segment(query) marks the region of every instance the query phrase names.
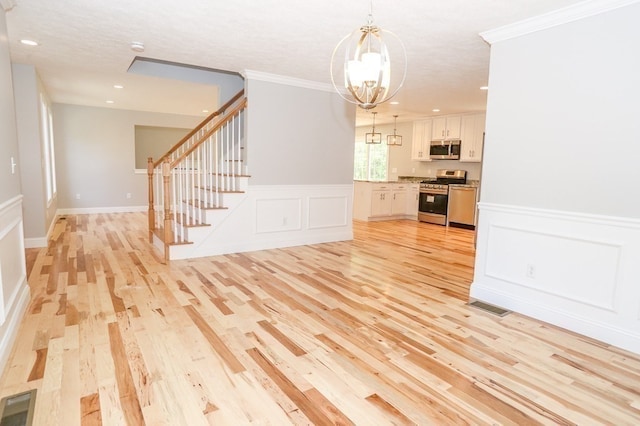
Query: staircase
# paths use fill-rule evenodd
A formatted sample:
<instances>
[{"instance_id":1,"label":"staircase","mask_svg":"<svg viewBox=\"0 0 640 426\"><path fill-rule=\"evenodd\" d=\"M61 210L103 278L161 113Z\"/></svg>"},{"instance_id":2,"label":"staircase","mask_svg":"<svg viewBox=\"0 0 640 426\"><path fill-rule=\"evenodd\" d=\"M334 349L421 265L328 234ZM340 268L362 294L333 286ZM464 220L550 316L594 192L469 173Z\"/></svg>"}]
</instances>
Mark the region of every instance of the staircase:
<instances>
[{"instance_id":1,"label":"staircase","mask_svg":"<svg viewBox=\"0 0 640 426\"><path fill-rule=\"evenodd\" d=\"M244 154L244 134L247 103L244 91L240 91L217 111L210 115L159 159L148 158L149 202L149 240L163 252L165 261L187 257L187 246L201 243L213 233L216 226L223 222L245 198L248 184Z\"/></svg>"}]
</instances>

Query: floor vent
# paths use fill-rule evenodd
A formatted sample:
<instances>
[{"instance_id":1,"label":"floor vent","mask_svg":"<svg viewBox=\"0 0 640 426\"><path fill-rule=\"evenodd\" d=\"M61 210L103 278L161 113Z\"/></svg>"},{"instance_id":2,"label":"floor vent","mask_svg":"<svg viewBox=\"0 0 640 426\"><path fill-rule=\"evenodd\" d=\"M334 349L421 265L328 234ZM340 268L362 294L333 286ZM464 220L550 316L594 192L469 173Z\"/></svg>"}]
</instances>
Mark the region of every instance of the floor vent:
<instances>
[{"instance_id":1,"label":"floor vent","mask_svg":"<svg viewBox=\"0 0 640 426\"><path fill-rule=\"evenodd\" d=\"M33 390L26 392L9 396L4 398L0 402L0 425L21 426L32 426L35 403L36 391L34 388Z\"/></svg>"},{"instance_id":2,"label":"floor vent","mask_svg":"<svg viewBox=\"0 0 640 426\"><path fill-rule=\"evenodd\" d=\"M475 307L498 316L502 317L512 312L510 311L490 304L480 301L476 300L469 303L470 306Z\"/></svg>"}]
</instances>

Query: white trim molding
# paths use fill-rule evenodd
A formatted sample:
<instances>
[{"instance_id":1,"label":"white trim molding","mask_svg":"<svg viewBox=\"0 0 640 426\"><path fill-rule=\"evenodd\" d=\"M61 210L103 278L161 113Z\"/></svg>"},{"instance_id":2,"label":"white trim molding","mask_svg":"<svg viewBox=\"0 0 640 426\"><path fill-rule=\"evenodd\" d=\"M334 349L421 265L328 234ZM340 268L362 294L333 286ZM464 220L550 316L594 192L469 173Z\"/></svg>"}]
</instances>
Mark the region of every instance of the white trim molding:
<instances>
[{"instance_id":1,"label":"white trim molding","mask_svg":"<svg viewBox=\"0 0 640 426\"><path fill-rule=\"evenodd\" d=\"M553 324L640 354L640 276L640 219L605 216L486 203L480 203L477 246L474 280L470 292L470 297L500 306Z\"/></svg>"},{"instance_id":2,"label":"white trim molding","mask_svg":"<svg viewBox=\"0 0 640 426\"><path fill-rule=\"evenodd\" d=\"M480 35L487 43L492 44L524 35L554 27L602 13L639 2L640 0L588 0L548 13L527 19L480 33Z\"/></svg>"},{"instance_id":3,"label":"white trim molding","mask_svg":"<svg viewBox=\"0 0 640 426\"><path fill-rule=\"evenodd\" d=\"M57 216L69 214L97 214L116 213L139 212L144 212L148 211L148 206L123 206L119 207L103 207L81 208L68 208L58 209L56 213Z\"/></svg>"},{"instance_id":4,"label":"white trim molding","mask_svg":"<svg viewBox=\"0 0 640 426\"><path fill-rule=\"evenodd\" d=\"M325 83L321 83L313 81L284 76L251 70L244 70L241 74L245 80L255 80L268 82L291 86L315 90L330 92L335 92L333 86Z\"/></svg>"}]
</instances>

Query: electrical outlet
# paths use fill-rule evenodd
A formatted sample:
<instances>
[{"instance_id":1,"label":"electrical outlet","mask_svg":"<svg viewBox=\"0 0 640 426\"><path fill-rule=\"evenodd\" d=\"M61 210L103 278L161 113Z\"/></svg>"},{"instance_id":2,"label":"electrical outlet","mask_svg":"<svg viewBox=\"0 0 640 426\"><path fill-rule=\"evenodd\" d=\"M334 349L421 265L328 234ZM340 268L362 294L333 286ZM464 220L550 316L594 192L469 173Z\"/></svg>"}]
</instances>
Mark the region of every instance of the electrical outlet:
<instances>
[{"instance_id":1,"label":"electrical outlet","mask_svg":"<svg viewBox=\"0 0 640 426\"><path fill-rule=\"evenodd\" d=\"M283 217L282 221L282 225L285 226L287 225L287 217Z\"/></svg>"},{"instance_id":2,"label":"electrical outlet","mask_svg":"<svg viewBox=\"0 0 640 426\"><path fill-rule=\"evenodd\" d=\"M78 193L76 195L76 200L80 200L81 199L81 195L82 194Z\"/></svg>"},{"instance_id":3,"label":"electrical outlet","mask_svg":"<svg viewBox=\"0 0 640 426\"><path fill-rule=\"evenodd\" d=\"M526 269L526 276L529 278L535 278L536 269L534 265L532 264L527 264Z\"/></svg>"},{"instance_id":4,"label":"electrical outlet","mask_svg":"<svg viewBox=\"0 0 640 426\"><path fill-rule=\"evenodd\" d=\"M132 194L130 193L126 193L126 197L127 199L131 199L132 198Z\"/></svg>"}]
</instances>

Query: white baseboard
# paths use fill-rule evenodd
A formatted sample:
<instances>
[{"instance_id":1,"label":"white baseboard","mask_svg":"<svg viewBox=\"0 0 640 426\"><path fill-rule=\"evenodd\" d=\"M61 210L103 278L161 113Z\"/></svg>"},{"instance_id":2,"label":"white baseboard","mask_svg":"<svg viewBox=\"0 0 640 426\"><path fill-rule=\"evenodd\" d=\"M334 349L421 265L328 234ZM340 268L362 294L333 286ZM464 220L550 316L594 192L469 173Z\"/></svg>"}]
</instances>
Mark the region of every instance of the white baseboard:
<instances>
[{"instance_id":1,"label":"white baseboard","mask_svg":"<svg viewBox=\"0 0 640 426\"><path fill-rule=\"evenodd\" d=\"M57 215L76 214L86 214L115 213L138 212L144 212L148 211L148 206L123 206L119 207L104 207L82 208L68 208L58 209L56 213Z\"/></svg>"},{"instance_id":2,"label":"white baseboard","mask_svg":"<svg viewBox=\"0 0 640 426\"><path fill-rule=\"evenodd\" d=\"M46 237L42 238L25 238L24 242L25 244L25 248L38 248L47 247L48 242Z\"/></svg>"},{"instance_id":3,"label":"white baseboard","mask_svg":"<svg viewBox=\"0 0 640 426\"><path fill-rule=\"evenodd\" d=\"M556 306L548 305L529 298L525 299L509 293L500 291L494 288L484 286L480 283L474 281L471 288L470 295L471 299L482 301L555 325L629 351L640 354L640 333L627 329L622 329L608 323L589 317L579 315L574 312L562 310Z\"/></svg>"}]
</instances>

